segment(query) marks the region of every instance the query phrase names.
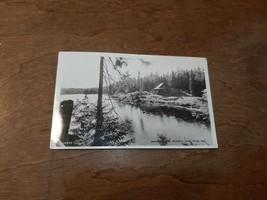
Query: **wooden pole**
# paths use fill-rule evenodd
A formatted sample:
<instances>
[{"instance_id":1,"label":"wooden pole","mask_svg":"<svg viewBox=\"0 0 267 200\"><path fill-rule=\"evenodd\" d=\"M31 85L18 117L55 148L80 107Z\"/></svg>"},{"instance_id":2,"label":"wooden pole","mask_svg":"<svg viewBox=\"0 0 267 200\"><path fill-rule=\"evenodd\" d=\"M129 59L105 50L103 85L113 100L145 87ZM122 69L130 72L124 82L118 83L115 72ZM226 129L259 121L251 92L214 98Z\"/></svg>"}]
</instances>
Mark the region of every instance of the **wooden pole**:
<instances>
[{"instance_id":1,"label":"wooden pole","mask_svg":"<svg viewBox=\"0 0 267 200\"><path fill-rule=\"evenodd\" d=\"M98 95L97 108L96 125L96 130L93 143L93 146L101 146L101 137L103 133L102 132L103 114L102 105L103 87L103 72L104 62L104 58L102 55L100 58L100 67L99 82Z\"/></svg>"}]
</instances>

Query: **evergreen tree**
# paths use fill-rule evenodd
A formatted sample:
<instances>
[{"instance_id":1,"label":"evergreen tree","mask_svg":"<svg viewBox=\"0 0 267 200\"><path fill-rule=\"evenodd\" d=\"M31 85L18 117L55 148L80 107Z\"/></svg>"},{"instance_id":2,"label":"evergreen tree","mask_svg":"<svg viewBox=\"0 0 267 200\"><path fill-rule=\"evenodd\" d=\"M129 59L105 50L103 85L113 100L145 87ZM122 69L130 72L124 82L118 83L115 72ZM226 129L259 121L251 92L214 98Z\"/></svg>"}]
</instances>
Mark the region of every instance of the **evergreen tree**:
<instances>
[{"instance_id":1,"label":"evergreen tree","mask_svg":"<svg viewBox=\"0 0 267 200\"><path fill-rule=\"evenodd\" d=\"M102 112L103 118L101 130L103 131L103 135L99 139L99 144L93 144L94 140L96 131L96 125L97 107L95 104L91 104L86 96L82 101L77 100L75 103L72 116L73 119L71 123L71 132L74 136L74 146L120 146L127 145L135 141L131 134L132 134L131 122L128 120L122 121L115 113L114 115L113 109L106 106L102 106Z\"/></svg>"},{"instance_id":2,"label":"evergreen tree","mask_svg":"<svg viewBox=\"0 0 267 200\"><path fill-rule=\"evenodd\" d=\"M96 124L96 120L95 120L97 109L95 104L91 104L89 101L87 96L86 95L82 101L78 100L75 102L72 115L71 130L69 130L73 133L74 137L74 146L90 146L92 145L93 137L95 133Z\"/></svg>"}]
</instances>

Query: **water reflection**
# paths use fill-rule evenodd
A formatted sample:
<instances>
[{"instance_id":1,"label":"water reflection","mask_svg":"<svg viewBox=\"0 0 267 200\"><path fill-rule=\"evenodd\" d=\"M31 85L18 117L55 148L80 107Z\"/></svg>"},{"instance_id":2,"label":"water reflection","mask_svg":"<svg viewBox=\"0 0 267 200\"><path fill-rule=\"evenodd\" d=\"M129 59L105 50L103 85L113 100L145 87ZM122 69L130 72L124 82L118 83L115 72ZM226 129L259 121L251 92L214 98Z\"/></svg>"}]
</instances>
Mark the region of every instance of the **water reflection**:
<instances>
[{"instance_id":1,"label":"water reflection","mask_svg":"<svg viewBox=\"0 0 267 200\"><path fill-rule=\"evenodd\" d=\"M140 121L141 129L144 131L145 130L144 126L144 122L142 117L141 116Z\"/></svg>"},{"instance_id":2,"label":"water reflection","mask_svg":"<svg viewBox=\"0 0 267 200\"><path fill-rule=\"evenodd\" d=\"M159 134L163 140L166 133L166 137L167 145L208 145L212 143L211 137L211 133L209 124L192 120L191 113L185 110L180 112L176 110L169 108L157 107L153 106L145 105L138 107L126 104L118 103L115 99L110 100L110 99L105 98L104 103L111 106L111 100L117 114L124 120L131 124L132 132L129 137L135 136L135 141L132 145L162 145L157 141L160 141ZM62 99L63 98L82 99L85 95L63 95ZM97 99L97 95L87 95L91 103L95 103Z\"/></svg>"}]
</instances>

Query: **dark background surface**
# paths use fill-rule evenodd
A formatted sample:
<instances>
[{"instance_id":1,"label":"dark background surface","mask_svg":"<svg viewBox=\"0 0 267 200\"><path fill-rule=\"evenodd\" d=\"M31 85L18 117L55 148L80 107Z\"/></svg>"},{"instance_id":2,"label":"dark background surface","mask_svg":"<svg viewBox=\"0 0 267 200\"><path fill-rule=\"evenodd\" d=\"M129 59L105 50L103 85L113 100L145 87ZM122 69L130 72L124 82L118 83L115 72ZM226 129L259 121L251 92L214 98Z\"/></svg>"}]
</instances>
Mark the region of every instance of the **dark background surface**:
<instances>
[{"instance_id":1,"label":"dark background surface","mask_svg":"<svg viewBox=\"0 0 267 200\"><path fill-rule=\"evenodd\" d=\"M124 199L265 199L267 194L267 105L267 2L263 0L189 0L148 0L144 1L114 0L87 1L83 0L40 1L28 0L0 0L0 7L0 199ZM95 51L207 57L208 61L219 149L214 150L48 150L49 143L58 50Z\"/></svg>"}]
</instances>

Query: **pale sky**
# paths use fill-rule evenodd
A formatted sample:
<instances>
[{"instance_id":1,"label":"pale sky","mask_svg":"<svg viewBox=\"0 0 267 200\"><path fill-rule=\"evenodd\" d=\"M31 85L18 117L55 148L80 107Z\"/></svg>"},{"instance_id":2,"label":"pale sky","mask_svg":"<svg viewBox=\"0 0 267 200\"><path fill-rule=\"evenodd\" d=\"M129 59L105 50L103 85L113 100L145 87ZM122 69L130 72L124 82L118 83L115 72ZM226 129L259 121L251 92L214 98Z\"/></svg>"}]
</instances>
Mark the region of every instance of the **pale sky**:
<instances>
[{"instance_id":1,"label":"pale sky","mask_svg":"<svg viewBox=\"0 0 267 200\"><path fill-rule=\"evenodd\" d=\"M142 77L148 75L152 72L153 73L163 74L169 73L178 69L186 69L190 70L199 67L203 67L206 71L207 65L206 58L192 57L185 57L163 56L140 55L132 54L124 54L102 53L78 52L60 52L59 57L57 78L61 88L87 88L98 87L99 79L99 74L100 56L111 57L114 61L116 57L122 57L127 58L128 66L124 66L121 70L124 72L128 71L132 78L138 78L138 73L139 71ZM118 76L116 72L113 70L112 66L108 65L109 72L116 81ZM140 58L144 59L143 60L151 62L151 66L145 66L141 64Z\"/></svg>"}]
</instances>

